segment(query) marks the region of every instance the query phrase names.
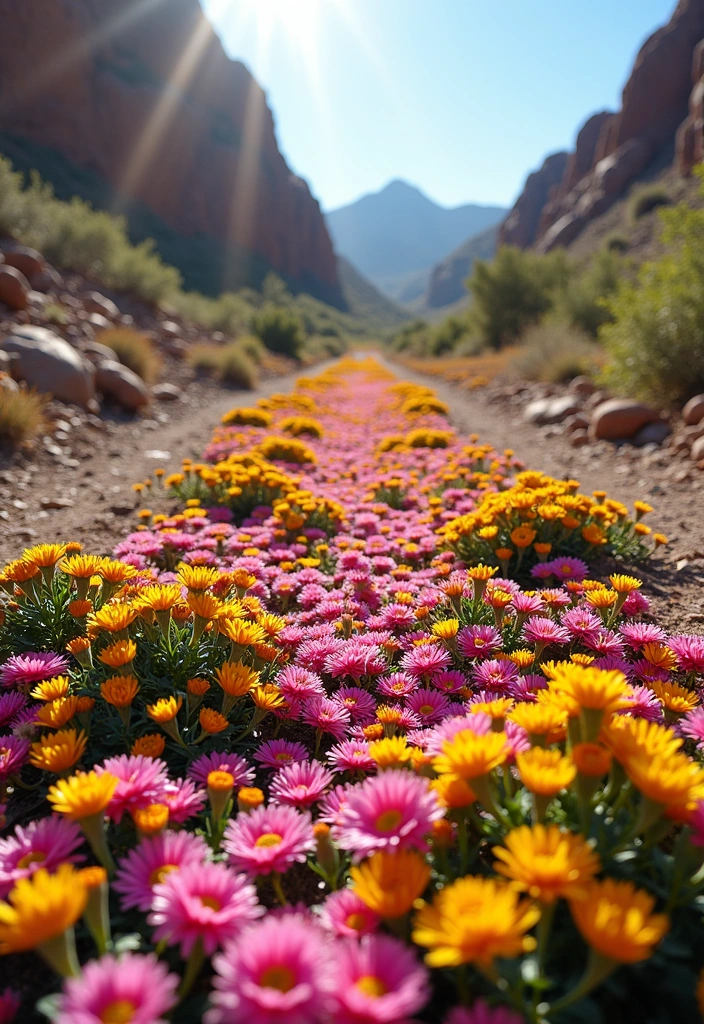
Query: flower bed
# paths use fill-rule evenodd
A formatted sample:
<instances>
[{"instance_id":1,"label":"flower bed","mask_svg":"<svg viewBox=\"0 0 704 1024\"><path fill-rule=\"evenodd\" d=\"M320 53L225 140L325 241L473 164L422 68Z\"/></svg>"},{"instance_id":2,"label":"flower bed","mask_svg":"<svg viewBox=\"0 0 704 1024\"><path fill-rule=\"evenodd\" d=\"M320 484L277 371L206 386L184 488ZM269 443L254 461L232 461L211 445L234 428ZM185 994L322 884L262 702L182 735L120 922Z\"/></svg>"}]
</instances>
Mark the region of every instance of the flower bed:
<instances>
[{"instance_id":1,"label":"flower bed","mask_svg":"<svg viewBox=\"0 0 704 1024\"><path fill-rule=\"evenodd\" d=\"M228 413L201 462L141 489L179 511L140 513L141 525L106 559L60 543L30 548L0 573L0 783L6 829L0 844L0 950L21 970L35 950L51 966L58 994L42 999L39 1010L63 1024L151 1024L165 1019L223 1024L391 1024L412 1019L451 1024L696 1019L703 961L700 893L704 887L704 778L699 751L704 729L700 700L704 637L668 634L645 618L649 605L631 565L665 541L641 522L650 508L637 502L634 514L602 493L586 497L576 481L555 481L453 430L431 390L396 381L374 362L347 360L320 376L299 381L296 392ZM615 559L608 580L591 579L589 564L598 551ZM11 1020L18 999L10 989L0 999L0 1020ZM26 993L19 1020L29 1020L35 994Z\"/></svg>"}]
</instances>

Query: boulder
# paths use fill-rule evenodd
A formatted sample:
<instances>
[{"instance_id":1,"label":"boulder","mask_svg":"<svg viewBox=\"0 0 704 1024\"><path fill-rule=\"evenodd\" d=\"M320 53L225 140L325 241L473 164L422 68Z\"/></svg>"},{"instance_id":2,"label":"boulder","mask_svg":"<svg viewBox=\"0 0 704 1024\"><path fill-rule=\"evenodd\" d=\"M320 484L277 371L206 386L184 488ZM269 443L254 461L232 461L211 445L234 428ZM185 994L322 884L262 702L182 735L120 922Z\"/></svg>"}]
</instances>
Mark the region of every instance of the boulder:
<instances>
[{"instance_id":1,"label":"boulder","mask_svg":"<svg viewBox=\"0 0 704 1024\"><path fill-rule=\"evenodd\" d=\"M90 313L86 318L85 323L90 324L95 330L100 331L108 330L112 329L112 323L103 315L99 313Z\"/></svg>"},{"instance_id":2,"label":"boulder","mask_svg":"<svg viewBox=\"0 0 704 1024\"><path fill-rule=\"evenodd\" d=\"M24 311L28 304L28 296L32 288L27 279L21 272L14 268L3 264L0 268L0 301L14 311Z\"/></svg>"},{"instance_id":3,"label":"boulder","mask_svg":"<svg viewBox=\"0 0 704 1024\"><path fill-rule=\"evenodd\" d=\"M63 288L64 281L61 275L52 267L46 264L42 271L31 275L29 280L33 290L45 293Z\"/></svg>"},{"instance_id":4,"label":"boulder","mask_svg":"<svg viewBox=\"0 0 704 1024\"><path fill-rule=\"evenodd\" d=\"M550 404L550 399L536 399L530 402L525 408L523 414L523 418L528 422L542 424L546 422L545 418Z\"/></svg>"},{"instance_id":5,"label":"boulder","mask_svg":"<svg viewBox=\"0 0 704 1024\"><path fill-rule=\"evenodd\" d=\"M151 393L155 399L166 402L182 400L184 396L183 391L175 385L168 383L163 383L153 387Z\"/></svg>"},{"instance_id":6,"label":"boulder","mask_svg":"<svg viewBox=\"0 0 704 1024\"><path fill-rule=\"evenodd\" d=\"M130 411L136 411L148 404L150 399L149 391L141 378L128 368L119 362L107 360L98 364L96 371L96 386L104 395L112 399L124 408Z\"/></svg>"},{"instance_id":7,"label":"boulder","mask_svg":"<svg viewBox=\"0 0 704 1024\"><path fill-rule=\"evenodd\" d=\"M45 268L45 262L41 254L34 249L16 244L3 245L4 264L17 269L28 279L43 272Z\"/></svg>"},{"instance_id":8,"label":"boulder","mask_svg":"<svg viewBox=\"0 0 704 1024\"><path fill-rule=\"evenodd\" d=\"M39 392L49 394L62 401L91 408L95 399L94 372L92 365L64 340L46 328L34 326L16 327L12 334L0 343L4 350L14 356L12 367L13 377L24 381Z\"/></svg>"},{"instance_id":9,"label":"boulder","mask_svg":"<svg viewBox=\"0 0 704 1024\"><path fill-rule=\"evenodd\" d=\"M658 411L633 400L616 398L607 400L598 405L592 413L590 428L591 435L598 439L614 441L624 439L631 439L645 425L660 420Z\"/></svg>"},{"instance_id":10,"label":"boulder","mask_svg":"<svg viewBox=\"0 0 704 1024\"><path fill-rule=\"evenodd\" d=\"M596 387L592 379L585 375L579 375L571 380L569 386L571 391L580 395L590 395L594 393L596 389Z\"/></svg>"},{"instance_id":11,"label":"boulder","mask_svg":"<svg viewBox=\"0 0 704 1024\"><path fill-rule=\"evenodd\" d=\"M585 446L589 444L589 437L588 433L585 429L581 428L571 433L569 439L569 443L572 447L576 448Z\"/></svg>"},{"instance_id":12,"label":"boulder","mask_svg":"<svg viewBox=\"0 0 704 1024\"><path fill-rule=\"evenodd\" d=\"M557 398L551 399L548 403L544 421L546 423L560 423L569 417L580 413L580 405L578 400L572 395L567 395Z\"/></svg>"},{"instance_id":13,"label":"boulder","mask_svg":"<svg viewBox=\"0 0 704 1024\"><path fill-rule=\"evenodd\" d=\"M704 421L704 394L699 394L688 401L684 407L682 412L685 424L689 426L698 424Z\"/></svg>"},{"instance_id":14,"label":"boulder","mask_svg":"<svg viewBox=\"0 0 704 1024\"><path fill-rule=\"evenodd\" d=\"M669 424L663 420L658 421L647 424L639 430L633 437L633 444L637 447L643 447L649 444L662 445L671 434L671 428Z\"/></svg>"},{"instance_id":15,"label":"boulder","mask_svg":"<svg viewBox=\"0 0 704 1024\"><path fill-rule=\"evenodd\" d=\"M696 462L698 462L704 458L704 436L694 441L690 453L692 459Z\"/></svg>"},{"instance_id":16,"label":"boulder","mask_svg":"<svg viewBox=\"0 0 704 1024\"><path fill-rule=\"evenodd\" d=\"M567 435L579 430L588 430L589 424L590 422L588 417L582 413L577 413L567 417L564 421L564 431Z\"/></svg>"},{"instance_id":17,"label":"boulder","mask_svg":"<svg viewBox=\"0 0 704 1024\"><path fill-rule=\"evenodd\" d=\"M120 312L117 306L113 301L96 291L92 291L83 296L83 306L88 313L94 313L99 314L111 321L115 320L120 316Z\"/></svg>"},{"instance_id":18,"label":"boulder","mask_svg":"<svg viewBox=\"0 0 704 1024\"><path fill-rule=\"evenodd\" d=\"M102 362L116 362L114 350L98 342L92 341L84 344L82 351L86 358L90 360L95 366Z\"/></svg>"},{"instance_id":19,"label":"boulder","mask_svg":"<svg viewBox=\"0 0 704 1024\"><path fill-rule=\"evenodd\" d=\"M183 331L179 324L173 321L167 321L169 320L159 323L157 330L166 337L171 338L183 338Z\"/></svg>"}]
</instances>

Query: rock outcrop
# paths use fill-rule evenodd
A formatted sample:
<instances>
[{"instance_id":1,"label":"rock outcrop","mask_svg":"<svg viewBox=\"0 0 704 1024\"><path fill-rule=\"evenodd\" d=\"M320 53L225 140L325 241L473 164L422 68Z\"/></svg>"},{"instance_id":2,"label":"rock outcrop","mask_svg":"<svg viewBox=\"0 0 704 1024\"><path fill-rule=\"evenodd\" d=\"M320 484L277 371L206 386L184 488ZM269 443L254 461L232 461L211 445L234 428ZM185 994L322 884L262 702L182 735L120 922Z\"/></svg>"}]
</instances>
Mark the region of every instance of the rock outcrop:
<instances>
[{"instance_id":1,"label":"rock outcrop","mask_svg":"<svg viewBox=\"0 0 704 1024\"><path fill-rule=\"evenodd\" d=\"M146 209L177 234L201 248L184 255L183 270L209 240L222 248L223 281L212 281L213 294L243 275L234 264L249 259L260 275L272 268L293 283L334 300L339 295L336 262L320 209L305 183L292 174L277 146L272 115L263 92L244 65L229 59L196 0L170 0L146 3L142 0L22 0L0 0L0 133L39 146L105 182L112 201L129 214L130 203Z\"/></svg>"},{"instance_id":2,"label":"rock outcrop","mask_svg":"<svg viewBox=\"0 0 704 1024\"><path fill-rule=\"evenodd\" d=\"M535 206L542 196L535 179L541 180L545 167L529 176L523 192L502 228L502 241L545 252L559 245L568 245L588 223L606 210L648 167L668 147L672 147L677 136L677 163L682 173L689 173L693 165L704 157L704 57L700 43L704 38L704 0L680 0L668 24L651 35L640 50L623 91L620 110L615 113L602 112L589 118L579 133L575 150L569 157L559 183L549 190L536 216Z\"/></svg>"},{"instance_id":3,"label":"rock outcrop","mask_svg":"<svg viewBox=\"0 0 704 1024\"><path fill-rule=\"evenodd\" d=\"M499 235L499 244L513 245L522 248L528 248L535 242L541 220L542 212L553 190L560 185L569 161L569 154L563 151L548 156L540 169L529 174L523 190L516 203L501 227Z\"/></svg>"}]
</instances>

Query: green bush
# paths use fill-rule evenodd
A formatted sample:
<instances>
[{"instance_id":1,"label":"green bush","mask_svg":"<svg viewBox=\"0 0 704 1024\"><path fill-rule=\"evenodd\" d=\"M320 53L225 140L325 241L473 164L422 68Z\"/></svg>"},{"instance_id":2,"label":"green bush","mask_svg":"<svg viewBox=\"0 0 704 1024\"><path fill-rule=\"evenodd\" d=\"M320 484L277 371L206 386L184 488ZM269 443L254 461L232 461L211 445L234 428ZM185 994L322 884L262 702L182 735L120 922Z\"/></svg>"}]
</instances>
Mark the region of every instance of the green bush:
<instances>
[{"instance_id":1,"label":"green bush","mask_svg":"<svg viewBox=\"0 0 704 1024\"><path fill-rule=\"evenodd\" d=\"M632 190L628 202L628 216L631 223L636 223L639 219L658 207L669 205L671 201L670 195L664 186L656 184L646 185L637 186Z\"/></svg>"},{"instance_id":2,"label":"green bush","mask_svg":"<svg viewBox=\"0 0 704 1024\"><path fill-rule=\"evenodd\" d=\"M556 319L548 319L527 329L522 339L521 349L512 362L513 367L522 377L533 380L556 383L568 381L581 374L593 374L598 363L600 349L587 335L566 322Z\"/></svg>"},{"instance_id":3,"label":"green bush","mask_svg":"<svg viewBox=\"0 0 704 1024\"><path fill-rule=\"evenodd\" d=\"M606 238L604 244L607 250L618 253L625 253L630 247L630 243L628 239L625 235L618 232L611 232Z\"/></svg>"},{"instance_id":4,"label":"green bush","mask_svg":"<svg viewBox=\"0 0 704 1024\"><path fill-rule=\"evenodd\" d=\"M605 299L615 291L623 272L623 263L618 254L612 250L605 249L600 251L582 273L572 275L556 299L555 307L560 317L577 329L596 339L600 327L611 318Z\"/></svg>"},{"instance_id":5,"label":"green bush","mask_svg":"<svg viewBox=\"0 0 704 1024\"><path fill-rule=\"evenodd\" d=\"M235 341L225 345L201 344L193 346L188 355L188 360L197 372L213 375L223 383L246 390L251 390L257 385L257 372L254 364L239 342Z\"/></svg>"},{"instance_id":6,"label":"green bush","mask_svg":"<svg viewBox=\"0 0 704 1024\"><path fill-rule=\"evenodd\" d=\"M604 379L613 389L660 406L681 402L704 389L704 248L701 241L704 236L704 211L681 203L671 209L659 212L663 225L662 240L669 250L655 262L641 266L635 282L625 280L607 303L613 322L602 327L600 334L609 356Z\"/></svg>"},{"instance_id":7,"label":"green bush","mask_svg":"<svg viewBox=\"0 0 704 1024\"><path fill-rule=\"evenodd\" d=\"M302 322L297 315L282 307L269 306L262 309L252 317L251 326L252 331L262 342L269 351L296 359L300 356L306 338Z\"/></svg>"}]
</instances>

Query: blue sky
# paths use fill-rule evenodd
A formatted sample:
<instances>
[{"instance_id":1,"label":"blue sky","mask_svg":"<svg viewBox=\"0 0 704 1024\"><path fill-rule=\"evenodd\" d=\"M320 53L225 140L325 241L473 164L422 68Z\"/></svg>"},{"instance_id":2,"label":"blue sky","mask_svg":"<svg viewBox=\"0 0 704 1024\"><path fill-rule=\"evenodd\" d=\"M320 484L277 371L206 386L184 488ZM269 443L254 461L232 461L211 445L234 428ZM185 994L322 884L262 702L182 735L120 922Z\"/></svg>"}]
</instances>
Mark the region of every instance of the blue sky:
<instances>
[{"instance_id":1,"label":"blue sky","mask_svg":"<svg viewBox=\"0 0 704 1024\"><path fill-rule=\"evenodd\" d=\"M634 56L647 35L669 18L675 0L592 0L588 5L571 0L324 0L200 0L230 55L245 62L266 91L275 117L279 144L292 169L307 180L324 209L334 209L399 177L414 183L439 203L450 206L470 201L511 205L527 175L550 152L571 146L578 127L593 111L616 106Z\"/></svg>"}]
</instances>

